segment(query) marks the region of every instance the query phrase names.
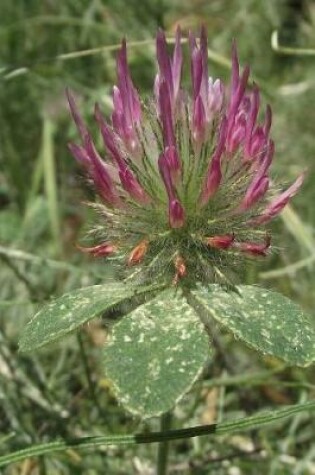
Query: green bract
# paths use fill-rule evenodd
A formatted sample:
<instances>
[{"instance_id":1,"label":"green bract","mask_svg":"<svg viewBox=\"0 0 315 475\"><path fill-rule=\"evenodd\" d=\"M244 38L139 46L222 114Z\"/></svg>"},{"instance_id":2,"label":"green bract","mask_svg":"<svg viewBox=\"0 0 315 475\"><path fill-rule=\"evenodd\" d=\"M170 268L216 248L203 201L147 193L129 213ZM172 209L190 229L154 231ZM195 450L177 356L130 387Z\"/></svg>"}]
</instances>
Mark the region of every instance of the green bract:
<instances>
[{"instance_id":1,"label":"green bract","mask_svg":"<svg viewBox=\"0 0 315 475\"><path fill-rule=\"evenodd\" d=\"M74 290L42 308L28 324L20 342L20 350L25 351L34 350L67 334L98 315L107 316L109 311L115 309L123 316L112 328L105 349L103 362L105 374L112 384L116 396L126 409L142 417L156 416L171 409L190 388L213 353L211 338L212 319L231 331L238 338L259 352L277 357L290 364L306 366L315 360L315 331L305 314L291 301L277 293L253 286L239 286L232 290L225 289L218 285L199 286L191 291L174 287L167 290L153 286L137 290L120 282Z\"/></svg>"}]
</instances>

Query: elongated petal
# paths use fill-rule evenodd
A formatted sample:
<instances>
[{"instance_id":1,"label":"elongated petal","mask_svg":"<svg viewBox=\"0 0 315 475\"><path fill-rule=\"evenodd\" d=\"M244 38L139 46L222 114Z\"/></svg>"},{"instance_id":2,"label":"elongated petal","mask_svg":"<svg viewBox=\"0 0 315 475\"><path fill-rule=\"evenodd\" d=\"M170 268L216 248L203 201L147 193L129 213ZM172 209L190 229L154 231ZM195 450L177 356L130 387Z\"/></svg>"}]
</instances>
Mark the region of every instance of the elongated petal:
<instances>
[{"instance_id":1,"label":"elongated petal","mask_svg":"<svg viewBox=\"0 0 315 475\"><path fill-rule=\"evenodd\" d=\"M114 89L114 93L113 100L115 108L113 114L113 124L117 131L121 133L122 138L131 149L136 149L138 145L131 142L136 140L135 126L140 122L141 116L141 109L139 96L132 82L128 66L127 59L126 41L122 40L122 45L117 58L117 66L118 88Z\"/></svg>"},{"instance_id":2,"label":"elongated petal","mask_svg":"<svg viewBox=\"0 0 315 475\"><path fill-rule=\"evenodd\" d=\"M74 157L79 163L87 168L91 165L91 161L89 156L85 148L76 144L72 143L68 143L68 148Z\"/></svg>"},{"instance_id":3,"label":"elongated petal","mask_svg":"<svg viewBox=\"0 0 315 475\"><path fill-rule=\"evenodd\" d=\"M88 131L80 115L73 95L70 90L70 89L66 88L66 93L72 116L74 121L76 125L82 140L84 143L85 137L88 133Z\"/></svg>"},{"instance_id":4,"label":"elongated petal","mask_svg":"<svg viewBox=\"0 0 315 475\"><path fill-rule=\"evenodd\" d=\"M133 199L141 204L149 203L150 199L134 176L131 171L126 168L124 170L120 170L119 174L122 186L129 194Z\"/></svg>"},{"instance_id":5,"label":"elongated petal","mask_svg":"<svg viewBox=\"0 0 315 475\"><path fill-rule=\"evenodd\" d=\"M119 114L123 114L124 108L122 100L120 91L118 87L114 85L113 90L113 104L115 112Z\"/></svg>"},{"instance_id":6,"label":"elongated petal","mask_svg":"<svg viewBox=\"0 0 315 475\"><path fill-rule=\"evenodd\" d=\"M271 240L270 236L266 236L265 243L260 244L258 243L250 242L246 242L236 243L235 246L236 249L249 255L256 256L260 256L265 257L269 248L271 244Z\"/></svg>"},{"instance_id":7,"label":"elongated petal","mask_svg":"<svg viewBox=\"0 0 315 475\"><path fill-rule=\"evenodd\" d=\"M157 59L158 61L161 79L166 82L169 92L170 96L173 97L174 88L173 83L172 67L170 59L168 55L167 49L167 45L165 35L163 31L159 30L157 35L156 42Z\"/></svg>"},{"instance_id":8,"label":"elongated petal","mask_svg":"<svg viewBox=\"0 0 315 475\"><path fill-rule=\"evenodd\" d=\"M250 72L248 65L244 69L235 92L233 91L231 96L229 108L228 113L228 137L231 133L234 123L236 114L237 114L240 105L244 97L245 92Z\"/></svg>"},{"instance_id":9,"label":"elongated petal","mask_svg":"<svg viewBox=\"0 0 315 475\"><path fill-rule=\"evenodd\" d=\"M220 185L222 177L221 167L219 159L213 159L211 163L207 178L205 185L201 194L200 201L201 206L205 206L209 201L209 200L217 191Z\"/></svg>"},{"instance_id":10,"label":"elongated petal","mask_svg":"<svg viewBox=\"0 0 315 475\"><path fill-rule=\"evenodd\" d=\"M236 41L234 40L233 39L232 48L232 64L231 85L231 92L232 96L236 91L239 83L239 63L237 51Z\"/></svg>"},{"instance_id":11,"label":"elongated petal","mask_svg":"<svg viewBox=\"0 0 315 475\"><path fill-rule=\"evenodd\" d=\"M138 92L134 86L130 78L130 86L132 102L132 113L134 122L139 123L140 123L141 117L141 104Z\"/></svg>"},{"instance_id":12,"label":"elongated petal","mask_svg":"<svg viewBox=\"0 0 315 475\"><path fill-rule=\"evenodd\" d=\"M259 108L260 99L259 96L259 91L257 85L254 85L254 88L252 94L249 114L246 125L245 144L244 149L245 153L245 157L251 156L251 151L250 147L252 142L252 137L255 124L257 119Z\"/></svg>"},{"instance_id":13,"label":"elongated petal","mask_svg":"<svg viewBox=\"0 0 315 475\"><path fill-rule=\"evenodd\" d=\"M174 96L175 100L177 99L180 87L181 78L182 64L183 59L181 43L181 31L179 25L176 32L176 35L175 45L172 62L172 74L173 82Z\"/></svg>"},{"instance_id":14,"label":"elongated petal","mask_svg":"<svg viewBox=\"0 0 315 475\"><path fill-rule=\"evenodd\" d=\"M256 159L259 155L263 153L266 146L266 137L262 127L258 126L255 131L251 138L249 145L249 149L245 153L245 158Z\"/></svg>"},{"instance_id":15,"label":"elongated petal","mask_svg":"<svg viewBox=\"0 0 315 475\"><path fill-rule=\"evenodd\" d=\"M81 251L84 253L90 254L94 257L106 257L112 254L117 250L116 246L110 243L105 242L95 246L91 247L84 247L77 244L76 247Z\"/></svg>"},{"instance_id":16,"label":"elongated petal","mask_svg":"<svg viewBox=\"0 0 315 475\"><path fill-rule=\"evenodd\" d=\"M222 235L212 236L205 239L205 243L209 246L218 249L228 249L233 243L235 239L235 238L234 234L229 234L225 235Z\"/></svg>"},{"instance_id":17,"label":"elongated petal","mask_svg":"<svg viewBox=\"0 0 315 475\"><path fill-rule=\"evenodd\" d=\"M260 224L265 223L269 221L274 217L280 213L287 204L292 197L296 194L302 185L305 177L305 173L302 173L289 188L282 193L269 204L258 218L254 219L256 224Z\"/></svg>"},{"instance_id":18,"label":"elongated petal","mask_svg":"<svg viewBox=\"0 0 315 475\"><path fill-rule=\"evenodd\" d=\"M161 119L162 123L163 131L163 136L164 146L167 147L175 146L175 139L173 123L172 115L171 110L171 104L169 92L166 82L164 80L160 82L159 98Z\"/></svg>"},{"instance_id":19,"label":"elongated petal","mask_svg":"<svg viewBox=\"0 0 315 475\"><path fill-rule=\"evenodd\" d=\"M173 199L175 197L175 193L174 186L171 174L170 167L167 157L163 153L159 158L158 163L160 174L163 180L167 194L169 198L169 200Z\"/></svg>"},{"instance_id":20,"label":"elongated petal","mask_svg":"<svg viewBox=\"0 0 315 475\"><path fill-rule=\"evenodd\" d=\"M204 25L201 27L200 40L200 48L202 60L202 75L200 91L201 96L203 99L205 105L208 105L208 82L209 78L208 69L208 45L206 29Z\"/></svg>"},{"instance_id":21,"label":"elongated petal","mask_svg":"<svg viewBox=\"0 0 315 475\"><path fill-rule=\"evenodd\" d=\"M85 147L88 154L91 160L92 166L90 172L92 178L100 195L104 200L106 202L112 206L120 206L121 202L111 178L107 170L105 165L97 153L91 137L87 134L85 141Z\"/></svg>"},{"instance_id":22,"label":"elongated petal","mask_svg":"<svg viewBox=\"0 0 315 475\"><path fill-rule=\"evenodd\" d=\"M264 128L264 130L263 128L266 137L268 137L270 131L272 120L272 113L271 108L268 104L266 107L265 119Z\"/></svg>"},{"instance_id":23,"label":"elongated petal","mask_svg":"<svg viewBox=\"0 0 315 475\"><path fill-rule=\"evenodd\" d=\"M208 107L209 111L213 113L218 112L220 111L223 103L224 95L224 87L222 83L219 79L216 79L213 83L213 80L210 76L208 83Z\"/></svg>"},{"instance_id":24,"label":"elongated petal","mask_svg":"<svg viewBox=\"0 0 315 475\"><path fill-rule=\"evenodd\" d=\"M117 58L117 74L120 94L122 103L128 122L131 123L133 122L133 102L130 75L127 60L126 42L125 39L122 41L122 45Z\"/></svg>"},{"instance_id":25,"label":"elongated petal","mask_svg":"<svg viewBox=\"0 0 315 475\"><path fill-rule=\"evenodd\" d=\"M266 193L269 187L270 180L266 174L271 163L274 152L274 145L273 141L270 141L269 146L264 158L259 166L257 171L254 176L252 181L247 190L238 210L243 211L247 210L256 204Z\"/></svg>"},{"instance_id":26,"label":"elongated petal","mask_svg":"<svg viewBox=\"0 0 315 475\"><path fill-rule=\"evenodd\" d=\"M73 143L68 143L68 147L71 153L78 162L83 166L84 166L91 178L93 178L93 161L90 156L87 150L84 146L79 146ZM105 169L111 180L117 180L118 176L117 174L117 170L111 165L102 161L102 166Z\"/></svg>"},{"instance_id":27,"label":"elongated petal","mask_svg":"<svg viewBox=\"0 0 315 475\"><path fill-rule=\"evenodd\" d=\"M201 89L201 87L203 70L202 57L201 51L197 49L197 47L192 51L191 58L191 77L192 83L193 97L195 100L200 93Z\"/></svg>"},{"instance_id":28,"label":"elongated petal","mask_svg":"<svg viewBox=\"0 0 315 475\"><path fill-rule=\"evenodd\" d=\"M235 152L243 141L245 137L246 125L246 120L243 114L238 117L233 126L231 129L226 141L226 148L228 152L233 153Z\"/></svg>"},{"instance_id":29,"label":"elongated petal","mask_svg":"<svg viewBox=\"0 0 315 475\"><path fill-rule=\"evenodd\" d=\"M192 127L193 137L196 143L202 144L205 139L206 123L206 113L202 99L200 95L198 95L194 104L193 113Z\"/></svg>"},{"instance_id":30,"label":"elongated petal","mask_svg":"<svg viewBox=\"0 0 315 475\"><path fill-rule=\"evenodd\" d=\"M269 179L267 176L263 176L255 185L248 190L240 206L240 211L244 211L247 210L252 207L264 197L269 187Z\"/></svg>"},{"instance_id":31,"label":"elongated petal","mask_svg":"<svg viewBox=\"0 0 315 475\"><path fill-rule=\"evenodd\" d=\"M101 132L104 144L113 159L118 165L120 169L124 169L126 166L125 160L120 153L118 148L115 142L115 139L113 133L109 127L106 123L104 118L101 112L98 103L95 106L95 117L100 127Z\"/></svg>"},{"instance_id":32,"label":"elongated petal","mask_svg":"<svg viewBox=\"0 0 315 475\"><path fill-rule=\"evenodd\" d=\"M172 147L166 147L164 154L166 160L168 164L168 166L175 185L180 177L181 169L181 163L177 150L174 146L170 146Z\"/></svg>"},{"instance_id":33,"label":"elongated petal","mask_svg":"<svg viewBox=\"0 0 315 475\"><path fill-rule=\"evenodd\" d=\"M201 206L205 206L208 202L211 197L215 194L219 187L221 182L222 177L221 166L221 157L223 153L225 148L225 144L227 129L227 121L225 117L224 117L221 124L218 142L217 147L211 161L203 187L200 195L199 200Z\"/></svg>"},{"instance_id":34,"label":"elongated petal","mask_svg":"<svg viewBox=\"0 0 315 475\"><path fill-rule=\"evenodd\" d=\"M169 222L171 227L174 228L180 228L184 225L185 221L185 213L184 209L178 199L174 198L170 200L169 205Z\"/></svg>"},{"instance_id":35,"label":"elongated petal","mask_svg":"<svg viewBox=\"0 0 315 475\"><path fill-rule=\"evenodd\" d=\"M165 186L169 201L169 221L170 227L175 228L179 228L183 226L185 221L185 212L181 204L176 196L174 185L170 168L168 160L166 155L162 154L159 159L158 163L160 172Z\"/></svg>"},{"instance_id":36,"label":"elongated petal","mask_svg":"<svg viewBox=\"0 0 315 475\"><path fill-rule=\"evenodd\" d=\"M275 150L275 146L273 140L269 140L264 155L260 157L260 165L258 168L260 175L261 176L265 175L268 171L269 168L272 163L273 158Z\"/></svg>"}]
</instances>

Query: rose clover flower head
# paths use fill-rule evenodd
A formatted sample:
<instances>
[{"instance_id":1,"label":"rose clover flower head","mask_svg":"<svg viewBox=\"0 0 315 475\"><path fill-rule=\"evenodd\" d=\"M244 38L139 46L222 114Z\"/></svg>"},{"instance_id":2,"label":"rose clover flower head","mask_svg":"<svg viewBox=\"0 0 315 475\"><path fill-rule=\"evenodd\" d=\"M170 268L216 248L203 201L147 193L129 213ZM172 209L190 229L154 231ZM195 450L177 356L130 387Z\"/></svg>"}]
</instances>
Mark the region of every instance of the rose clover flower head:
<instances>
[{"instance_id":1,"label":"rose clover flower head","mask_svg":"<svg viewBox=\"0 0 315 475\"><path fill-rule=\"evenodd\" d=\"M72 93L67 92L71 112L81 138L81 144L69 144L70 152L85 169L101 200L102 240L97 245L82 249L95 256L112 257L116 259L126 277L136 279L142 283L148 280L178 282L208 281L224 274L226 270L236 268L241 257L266 256L272 241L264 226L278 215L299 189L304 179L303 173L286 190L279 193L274 187L269 174L274 152L274 144L270 136L271 110L268 105L261 121L259 117L260 95L257 85L248 86L249 68L245 67L241 73L235 43L232 48L232 68L230 84L225 88L220 79L209 78L208 67L206 30L202 27L199 41L191 32L189 36L191 83L191 93L182 89L181 80L183 60L180 29L178 27L173 54L169 55L165 34L159 30L156 40L158 71L155 79L153 96L145 102L141 100L131 78L127 62L126 43L124 39L117 58L117 85L113 89L113 110L110 122L105 119L98 104L95 108L95 118L99 127L105 150L104 157L100 155L91 136L78 111Z\"/></svg>"}]
</instances>

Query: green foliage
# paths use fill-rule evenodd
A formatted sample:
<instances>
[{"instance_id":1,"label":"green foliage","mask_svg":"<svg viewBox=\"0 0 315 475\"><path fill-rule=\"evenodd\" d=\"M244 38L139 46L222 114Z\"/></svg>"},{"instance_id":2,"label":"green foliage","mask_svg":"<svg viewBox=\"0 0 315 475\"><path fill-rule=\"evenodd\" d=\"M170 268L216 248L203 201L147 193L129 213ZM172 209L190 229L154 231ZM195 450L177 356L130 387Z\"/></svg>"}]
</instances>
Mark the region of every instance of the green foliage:
<instances>
[{"instance_id":1,"label":"green foliage","mask_svg":"<svg viewBox=\"0 0 315 475\"><path fill-rule=\"evenodd\" d=\"M147 293L155 287L145 287L138 291L134 288L121 283L108 283L104 285L97 285L90 287L75 290L53 301L41 309L30 321L27 325L20 341L20 350L25 352L35 350L49 343L61 338L102 313L114 310L120 304L134 297Z\"/></svg>"},{"instance_id":2,"label":"green foliage","mask_svg":"<svg viewBox=\"0 0 315 475\"><path fill-rule=\"evenodd\" d=\"M205 317L211 317L231 331L238 338L262 353L280 358L290 364L304 366L311 364L315 359L315 330L308 318L296 304L278 293L254 286L237 286L235 292L228 292L218 285L214 285L207 287L200 287L192 292L195 300L192 301ZM212 326L208 319L206 324Z\"/></svg>"},{"instance_id":3,"label":"green foliage","mask_svg":"<svg viewBox=\"0 0 315 475\"><path fill-rule=\"evenodd\" d=\"M145 418L157 416L170 410L190 388L200 373L210 353L208 338L201 320L211 334L211 317L231 331L235 336L262 353L278 357L291 364L305 366L315 360L315 331L299 307L282 295L255 286L240 286L228 291L218 284L201 286L187 293L188 304L180 289L173 288L159 292L156 297L141 305L129 314L127 306L120 313L128 315L115 325L105 348L104 365L106 374L119 401L131 412ZM130 302L141 295L146 296L155 287L145 287L138 290L122 283L112 283L75 290L52 302L40 310L28 324L20 341L20 349L25 352L37 349L66 335L100 314L116 308L124 302Z\"/></svg>"},{"instance_id":4,"label":"green foliage","mask_svg":"<svg viewBox=\"0 0 315 475\"><path fill-rule=\"evenodd\" d=\"M152 300L139 307L126 317L114 327L109 340L106 345L104 363L106 375L110 380L118 400L131 412L145 418L159 415L170 410L190 388L202 370L206 361L210 357L209 341L196 313L187 303L181 294L180 290L171 289L165 291Z\"/></svg>"}]
</instances>

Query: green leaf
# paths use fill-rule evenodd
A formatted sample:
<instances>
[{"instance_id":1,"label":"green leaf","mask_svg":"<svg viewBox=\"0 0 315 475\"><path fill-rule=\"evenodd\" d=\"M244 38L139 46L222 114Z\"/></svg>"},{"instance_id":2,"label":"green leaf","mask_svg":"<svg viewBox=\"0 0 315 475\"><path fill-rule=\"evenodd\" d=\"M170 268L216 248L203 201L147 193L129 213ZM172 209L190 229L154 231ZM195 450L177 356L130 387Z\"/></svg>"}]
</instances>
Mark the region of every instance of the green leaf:
<instances>
[{"instance_id":1,"label":"green leaf","mask_svg":"<svg viewBox=\"0 0 315 475\"><path fill-rule=\"evenodd\" d=\"M104 364L107 376L112 383L114 391L119 401L131 412L145 418L157 416L171 409L190 388L202 370L206 361L210 354L209 341L203 326L195 312L187 303L180 290L170 289L160 294L149 302L139 307L115 325L105 350Z\"/></svg>"},{"instance_id":2,"label":"green leaf","mask_svg":"<svg viewBox=\"0 0 315 475\"><path fill-rule=\"evenodd\" d=\"M64 336L104 312L112 309L119 304L136 296L150 292L154 287L145 287L139 290L118 282L78 289L66 294L43 307L29 322L26 326L19 343L20 351L26 352L35 350Z\"/></svg>"},{"instance_id":3,"label":"green leaf","mask_svg":"<svg viewBox=\"0 0 315 475\"><path fill-rule=\"evenodd\" d=\"M223 290L222 286L214 284L208 287L199 286L196 290L192 291L192 297L191 304L206 316L210 316L233 332L235 336L262 353L277 357L291 364L302 366L306 366L315 360L315 330L306 316L298 306L287 298L278 293L257 287L244 285L238 286L236 292Z\"/></svg>"}]
</instances>

